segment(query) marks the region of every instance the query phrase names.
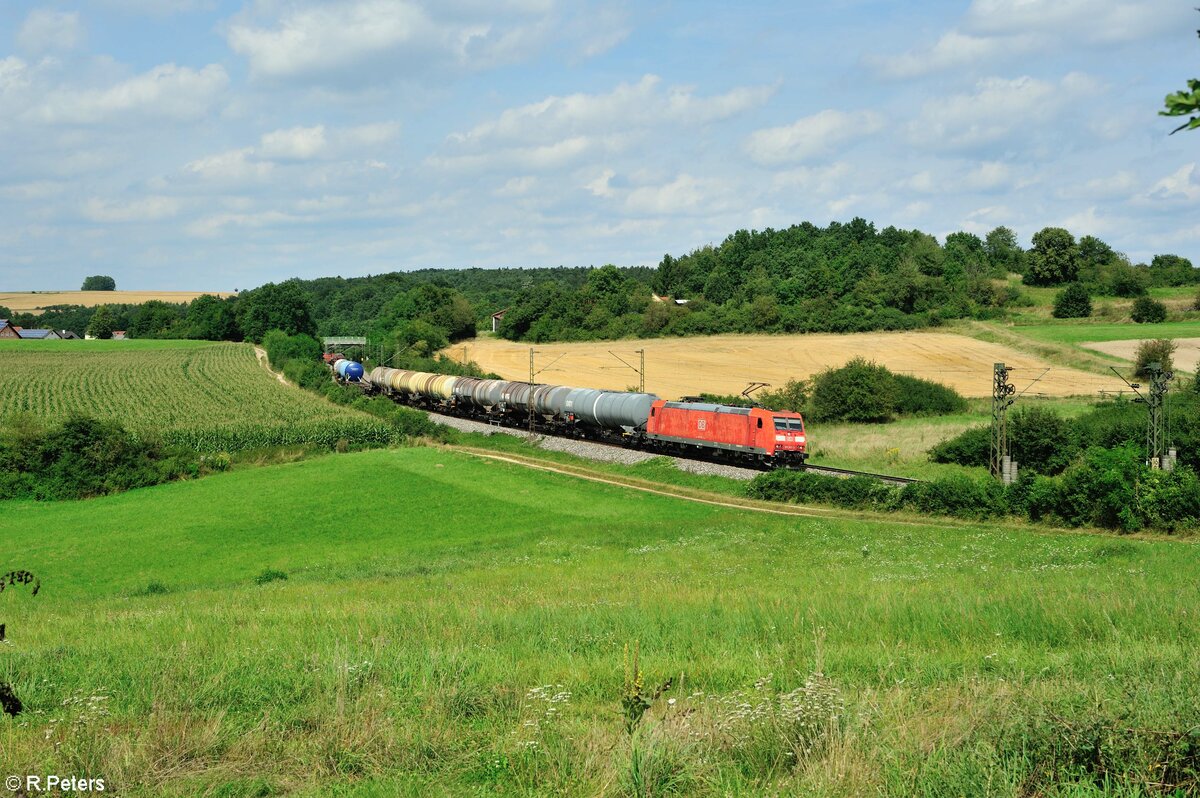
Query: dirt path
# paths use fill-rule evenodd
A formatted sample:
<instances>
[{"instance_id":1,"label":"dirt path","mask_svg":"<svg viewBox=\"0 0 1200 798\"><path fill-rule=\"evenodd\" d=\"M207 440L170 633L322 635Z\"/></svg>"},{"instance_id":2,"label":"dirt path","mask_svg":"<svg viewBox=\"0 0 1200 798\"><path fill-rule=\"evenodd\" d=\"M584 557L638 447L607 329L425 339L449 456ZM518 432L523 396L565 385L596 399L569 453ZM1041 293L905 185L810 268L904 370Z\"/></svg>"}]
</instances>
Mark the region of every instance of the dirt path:
<instances>
[{"instance_id":1,"label":"dirt path","mask_svg":"<svg viewBox=\"0 0 1200 798\"><path fill-rule=\"evenodd\" d=\"M254 347L255 353L260 364L282 384L290 387L294 387L282 374L274 371L270 366L267 354L262 347L255 345Z\"/></svg>"},{"instance_id":2,"label":"dirt path","mask_svg":"<svg viewBox=\"0 0 1200 798\"><path fill-rule=\"evenodd\" d=\"M793 507L750 500L712 498L687 489L642 482L638 480L600 475L585 469L561 464L551 465L545 462L517 455L500 454L472 447L449 446L450 449L482 458L511 464L536 470L564 475L599 483L635 490L646 493L724 508L787 516L844 520L868 520L884 523L911 526L936 526L968 529L987 528L983 525L957 522L951 519L939 519L921 522L832 509L808 507Z\"/></svg>"}]
</instances>

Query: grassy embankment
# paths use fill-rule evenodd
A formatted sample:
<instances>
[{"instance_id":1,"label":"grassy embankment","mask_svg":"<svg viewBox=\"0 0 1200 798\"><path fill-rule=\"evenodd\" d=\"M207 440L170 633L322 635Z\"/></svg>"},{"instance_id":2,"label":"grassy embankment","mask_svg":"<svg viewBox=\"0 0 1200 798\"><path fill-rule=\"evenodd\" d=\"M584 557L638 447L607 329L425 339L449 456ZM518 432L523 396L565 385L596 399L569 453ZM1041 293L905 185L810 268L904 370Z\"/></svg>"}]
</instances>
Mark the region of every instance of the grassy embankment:
<instances>
[{"instance_id":1,"label":"grassy embankment","mask_svg":"<svg viewBox=\"0 0 1200 798\"><path fill-rule=\"evenodd\" d=\"M0 654L0 675L13 682L29 711L17 720L0 719L0 771L92 775L126 795L362 795L573 794L708 795L818 794L1137 795L1161 782L1183 783L1199 760L1185 733L1200 720L1198 547L1185 543L972 526L909 525L880 520L784 518L682 502L426 448L367 452L217 476L80 503L7 505L0 521L0 561L41 576L42 594L4 593L9 643ZM630 736L621 717L625 646L639 647L646 690L674 678ZM288 573L286 580L255 584L267 568Z\"/></svg>"}]
</instances>

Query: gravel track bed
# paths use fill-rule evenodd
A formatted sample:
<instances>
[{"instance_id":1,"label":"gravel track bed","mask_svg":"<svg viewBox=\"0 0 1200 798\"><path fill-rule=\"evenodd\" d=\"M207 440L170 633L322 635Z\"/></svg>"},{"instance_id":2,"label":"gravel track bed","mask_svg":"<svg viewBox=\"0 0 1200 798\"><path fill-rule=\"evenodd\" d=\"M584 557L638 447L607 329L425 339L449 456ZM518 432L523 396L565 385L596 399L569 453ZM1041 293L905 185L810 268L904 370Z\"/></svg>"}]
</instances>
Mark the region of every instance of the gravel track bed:
<instances>
[{"instance_id":1,"label":"gravel track bed","mask_svg":"<svg viewBox=\"0 0 1200 798\"><path fill-rule=\"evenodd\" d=\"M550 436L536 436L535 444L544 450L561 452L596 461L633 465L660 456L649 452L622 448L596 442ZM747 468L675 457L671 458L680 470L702 475L719 476L744 480L748 480L763 472ZM429 413L432 420L463 432L476 432L486 435L505 434L525 438L528 434L514 428L502 427L476 421L433 413Z\"/></svg>"}]
</instances>

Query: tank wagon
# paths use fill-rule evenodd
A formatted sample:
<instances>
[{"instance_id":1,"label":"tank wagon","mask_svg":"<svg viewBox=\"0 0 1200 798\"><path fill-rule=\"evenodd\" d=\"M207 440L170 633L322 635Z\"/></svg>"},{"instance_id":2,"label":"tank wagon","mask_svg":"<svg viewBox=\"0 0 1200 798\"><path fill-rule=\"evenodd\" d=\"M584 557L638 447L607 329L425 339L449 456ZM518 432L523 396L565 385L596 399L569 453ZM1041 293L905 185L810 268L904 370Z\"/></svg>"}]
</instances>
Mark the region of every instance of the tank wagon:
<instances>
[{"instance_id":1,"label":"tank wagon","mask_svg":"<svg viewBox=\"0 0 1200 798\"><path fill-rule=\"evenodd\" d=\"M348 382L359 382L364 375L364 370L362 364L355 361L342 358L335 360L332 364L332 368L340 380Z\"/></svg>"},{"instance_id":2,"label":"tank wagon","mask_svg":"<svg viewBox=\"0 0 1200 798\"><path fill-rule=\"evenodd\" d=\"M768 468L801 466L806 458L807 438L801 414L703 403L666 401L650 393L625 392L444 375L381 367L364 374L359 363L356 371L339 359L332 366L338 381L358 384L365 392L381 394L406 405L504 426L533 428L540 433L600 440L682 456L733 461Z\"/></svg>"}]
</instances>

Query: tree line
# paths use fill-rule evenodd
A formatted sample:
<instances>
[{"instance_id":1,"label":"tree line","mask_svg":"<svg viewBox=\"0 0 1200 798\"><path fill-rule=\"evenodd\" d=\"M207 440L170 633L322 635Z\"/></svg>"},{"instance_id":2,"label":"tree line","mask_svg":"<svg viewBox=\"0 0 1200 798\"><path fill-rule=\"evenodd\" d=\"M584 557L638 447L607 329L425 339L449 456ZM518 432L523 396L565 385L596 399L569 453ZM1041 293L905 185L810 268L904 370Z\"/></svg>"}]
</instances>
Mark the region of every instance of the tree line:
<instances>
[{"instance_id":1,"label":"tree line","mask_svg":"<svg viewBox=\"0 0 1200 798\"><path fill-rule=\"evenodd\" d=\"M261 341L268 330L278 329L290 334L367 336L388 355L403 352L425 356L490 324L491 314L504 310L500 335L518 341L578 340L728 333L843 332L924 328L959 318L995 318L1034 302L1020 286L1060 288L1054 314L1065 318L1090 315L1092 296L1132 297L1135 321L1160 321L1166 310L1147 295L1151 287L1192 285L1199 272L1186 257L1158 254L1147 264L1135 264L1094 235L1077 239L1066 229L1047 227L1034 235L1029 250L1021 247L1013 230L999 226L982 238L966 231L949 234L943 242L919 230L877 229L870 222L857 218L822 228L807 222L781 230L737 231L716 246L704 246L681 256L665 255L657 267L565 267L534 269L429 269L350 278L334 277L272 283L223 299L207 295L182 305L151 301L139 305L55 306L39 315L0 313L20 326L65 329L106 337L114 330L126 330L129 336Z\"/></svg>"},{"instance_id":2,"label":"tree line","mask_svg":"<svg viewBox=\"0 0 1200 798\"><path fill-rule=\"evenodd\" d=\"M806 222L783 230L737 231L719 245L702 247L682 256L665 255L648 283L611 265L591 271L585 283L575 289L547 280L525 293L506 315L499 332L509 339L535 341L605 339L640 336L767 332L846 332L911 329L935 326L953 318L1001 318L1009 308L1032 304L1032 300L1009 281L1009 275L1019 275L1024 286L1070 286L1069 314L1088 315L1091 296L1145 297L1150 287L1196 284L1198 272L1185 257L1157 254L1150 264L1135 264L1094 235L1077 239L1066 229L1049 227L1036 233L1028 250L1021 247L1013 230L999 226L982 238L970 232L951 233L942 244L925 232L888 227L881 230L859 217L846 224L835 222L824 228Z\"/></svg>"}]
</instances>

